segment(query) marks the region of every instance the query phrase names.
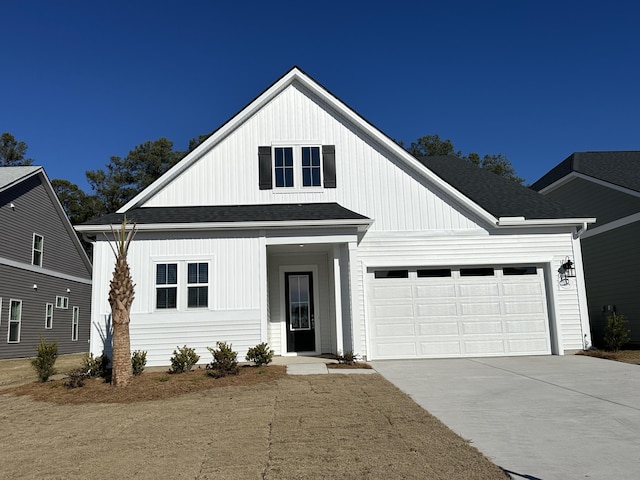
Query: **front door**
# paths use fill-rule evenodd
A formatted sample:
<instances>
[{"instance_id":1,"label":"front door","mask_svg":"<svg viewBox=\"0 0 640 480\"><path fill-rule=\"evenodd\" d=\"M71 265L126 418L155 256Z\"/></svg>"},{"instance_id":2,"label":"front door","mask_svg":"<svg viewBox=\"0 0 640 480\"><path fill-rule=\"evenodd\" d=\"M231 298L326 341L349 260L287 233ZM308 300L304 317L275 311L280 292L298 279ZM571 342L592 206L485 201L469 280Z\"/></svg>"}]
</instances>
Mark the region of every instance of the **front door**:
<instances>
[{"instance_id":1,"label":"front door","mask_svg":"<svg viewBox=\"0 0 640 480\"><path fill-rule=\"evenodd\" d=\"M286 315L287 343L287 352L313 352L316 350L315 339L315 327L313 293L313 285L312 272L289 272L285 274L285 293Z\"/></svg>"}]
</instances>

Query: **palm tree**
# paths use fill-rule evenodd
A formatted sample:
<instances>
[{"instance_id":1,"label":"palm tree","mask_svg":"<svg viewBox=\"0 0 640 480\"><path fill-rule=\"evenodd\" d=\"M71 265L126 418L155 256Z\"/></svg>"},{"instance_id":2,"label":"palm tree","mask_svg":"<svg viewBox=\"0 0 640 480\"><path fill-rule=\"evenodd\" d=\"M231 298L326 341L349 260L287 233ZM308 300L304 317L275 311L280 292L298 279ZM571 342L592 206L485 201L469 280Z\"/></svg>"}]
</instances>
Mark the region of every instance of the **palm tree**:
<instances>
[{"instance_id":1,"label":"palm tree","mask_svg":"<svg viewBox=\"0 0 640 480\"><path fill-rule=\"evenodd\" d=\"M115 243L115 247L109 242L116 258L116 262L113 277L110 283L109 300L112 311L113 340L112 377L112 385L118 387L128 385L133 375L131 360L129 327L131 306L134 299L134 285L131 278L129 265L126 259L130 243L136 231L134 223L127 234L127 221L125 216L121 228L115 231L112 225L111 230Z\"/></svg>"}]
</instances>

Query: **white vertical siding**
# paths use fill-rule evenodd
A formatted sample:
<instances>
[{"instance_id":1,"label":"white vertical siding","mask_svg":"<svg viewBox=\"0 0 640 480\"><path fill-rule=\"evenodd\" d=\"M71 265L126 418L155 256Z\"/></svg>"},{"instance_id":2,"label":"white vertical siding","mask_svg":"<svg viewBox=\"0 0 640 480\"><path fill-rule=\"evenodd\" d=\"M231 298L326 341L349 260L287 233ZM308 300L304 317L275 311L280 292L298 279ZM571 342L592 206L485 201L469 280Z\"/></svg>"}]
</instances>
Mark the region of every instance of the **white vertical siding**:
<instances>
[{"instance_id":1,"label":"white vertical siding","mask_svg":"<svg viewBox=\"0 0 640 480\"><path fill-rule=\"evenodd\" d=\"M369 140L360 136L294 86L290 87L209 151L198 161L158 192L143 206L261 204L288 203L335 202L375 220L372 231L393 231L478 229L478 225L415 174L396 159ZM336 146L337 188L310 192L299 191L258 190L257 148L261 145L272 145L273 142L307 142L311 144L330 144Z\"/></svg>"}]
</instances>

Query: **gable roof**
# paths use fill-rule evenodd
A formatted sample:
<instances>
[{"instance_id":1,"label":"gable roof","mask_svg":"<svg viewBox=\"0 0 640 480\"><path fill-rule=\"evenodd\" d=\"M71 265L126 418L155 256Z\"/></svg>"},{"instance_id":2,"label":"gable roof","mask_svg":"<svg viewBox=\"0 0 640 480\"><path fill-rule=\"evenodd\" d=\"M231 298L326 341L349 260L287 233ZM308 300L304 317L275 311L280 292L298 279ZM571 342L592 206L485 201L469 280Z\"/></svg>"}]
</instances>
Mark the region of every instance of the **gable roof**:
<instances>
[{"instance_id":1,"label":"gable roof","mask_svg":"<svg viewBox=\"0 0 640 480\"><path fill-rule=\"evenodd\" d=\"M8 166L6 167L0 167L0 192L7 189L44 169L38 166Z\"/></svg>"},{"instance_id":2,"label":"gable roof","mask_svg":"<svg viewBox=\"0 0 640 480\"><path fill-rule=\"evenodd\" d=\"M426 179L434 186L481 219L492 225L501 225L500 218L482 203L487 197L480 195L475 200L464 193L446 173L437 174L427 165L419 160L361 116L300 69L295 66L286 73L212 134L206 140L163 175L119 209L117 213L125 213L138 208L198 160L207 152L229 135L263 107L287 88L292 85L302 89L306 94L324 107L330 110L361 135L368 139ZM551 217L530 217L535 219L546 218L553 224L566 224L571 225L580 224L589 219L559 216L557 212ZM514 193L510 190L501 196L505 198ZM523 212L516 214L519 218L523 217ZM542 216L543 208L537 214ZM526 205L523 200L519 205ZM517 224L522 225L523 219ZM500 188L499 184L494 187Z\"/></svg>"},{"instance_id":3,"label":"gable roof","mask_svg":"<svg viewBox=\"0 0 640 480\"><path fill-rule=\"evenodd\" d=\"M289 225L322 226L356 226L366 229L372 222L369 218L347 209L336 203L310 203L306 204L277 204L210 206L162 207L146 207L136 208L124 213L114 213L93 220L76 227L79 231L91 231L104 230L106 225L121 224L126 214L127 220L138 225L139 230L160 228L164 230L171 229L206 228L207 223L211 228L236 228L280 226L284 223Z\"/></svg>"},{"instance_id":4,"label":"gable roof","mask_svg":"<svg viewBox=\"0 0 640 480\"><path fill-rule=\"evenodd\" d=\"M589 177L607 182L617 186L640 192L640 151L602 151L598 152L575 152L530 186L534 190L539 191L553 184L574 172Z\"/></svg>"},{"instance_id":5,"label":"gable roof","mask_svg":"<svg viewBox=\"0 0 640 480\"><path fill-rule=\"evenodd\" d=\"M452 156L432 156L419 158L420 162L463 193L467 197L480 205L497 218L523 216L526 220L537 219L552 219L585 218L589 216L566 205L557 202L491 172L482 169L465 160Z\"/></svg>"}]
</instances>

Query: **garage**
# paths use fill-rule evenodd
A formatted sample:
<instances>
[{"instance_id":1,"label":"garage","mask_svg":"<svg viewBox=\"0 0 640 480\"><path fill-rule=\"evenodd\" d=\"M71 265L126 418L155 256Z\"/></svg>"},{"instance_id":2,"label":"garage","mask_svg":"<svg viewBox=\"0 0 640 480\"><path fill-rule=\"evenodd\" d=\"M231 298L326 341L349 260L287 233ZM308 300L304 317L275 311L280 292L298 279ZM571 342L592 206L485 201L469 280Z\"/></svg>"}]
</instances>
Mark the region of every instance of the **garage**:
<instances>
[{"instance_id":1,"label":"garage","mask_svg":"<svg viewBox=\"0 0 640 480\"><path fill-rule=\"evenodd\" d=\"M369 359L381 359L530 355L551 354L551 347L545 283L543 269L538 265L456 268L410 268L372 269L368 271L367 304Z\"/></svg>"}]
</instances>

